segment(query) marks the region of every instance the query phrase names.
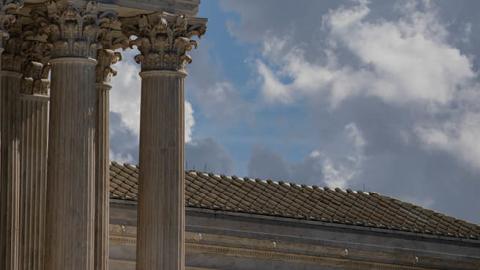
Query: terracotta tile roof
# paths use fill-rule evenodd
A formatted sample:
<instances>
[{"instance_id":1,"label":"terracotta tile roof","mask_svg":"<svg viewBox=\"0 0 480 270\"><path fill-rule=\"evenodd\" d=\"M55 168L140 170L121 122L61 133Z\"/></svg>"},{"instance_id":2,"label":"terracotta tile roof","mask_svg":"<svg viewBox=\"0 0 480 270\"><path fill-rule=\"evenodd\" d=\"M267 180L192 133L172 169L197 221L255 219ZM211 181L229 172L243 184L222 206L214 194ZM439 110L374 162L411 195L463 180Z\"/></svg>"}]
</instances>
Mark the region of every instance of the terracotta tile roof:
<instances>
[{"instance_id":1,"label":"terracotta tile roof","mask_svg":"<svg viewBox=\"0 0 480 270\"><path fill-rule=\"evenodd\" d=\"M291 218L367 227L468 239L480 240L480 226L457 219L408 203L376 193L336 189L313 187L269 180L263 181L258 179L242 178L188 171L186 175L186 206L188 207ZM136 201L138 189L138 167L126 164L122 165L112 161L111 168L111 198Z\"/></svg>"}]
</instances>

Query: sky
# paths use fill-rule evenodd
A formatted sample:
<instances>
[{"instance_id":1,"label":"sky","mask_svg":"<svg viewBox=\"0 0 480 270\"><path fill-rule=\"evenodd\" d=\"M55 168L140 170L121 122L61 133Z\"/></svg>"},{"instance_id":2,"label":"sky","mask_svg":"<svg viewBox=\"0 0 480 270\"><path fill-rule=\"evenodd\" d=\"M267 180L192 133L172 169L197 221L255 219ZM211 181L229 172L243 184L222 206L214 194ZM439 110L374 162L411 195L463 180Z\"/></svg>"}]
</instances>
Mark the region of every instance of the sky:
<instances>
[{"instance_id":1,"label":"sky","mask_svg":"<svg viewBox=\"0 0 480 270\"><path fill-rule=\"evenodd\" d=\"M281 0L202 0L198 16L209 18L207 34L201 38L199 48L191 53L194 62L188 66L185 107L186 151L186 168L223 174L376 192L410 202L475 223L480 223L480 103L480 18L476 12L480 9L480 0L397 1ZM112 82L110 112L111 159L119 162L138 163L138 147L140 92L139 66L132 61L137 50L123 51L123 60L114 66L119 72Z\"/></svg>"}]
</instances>

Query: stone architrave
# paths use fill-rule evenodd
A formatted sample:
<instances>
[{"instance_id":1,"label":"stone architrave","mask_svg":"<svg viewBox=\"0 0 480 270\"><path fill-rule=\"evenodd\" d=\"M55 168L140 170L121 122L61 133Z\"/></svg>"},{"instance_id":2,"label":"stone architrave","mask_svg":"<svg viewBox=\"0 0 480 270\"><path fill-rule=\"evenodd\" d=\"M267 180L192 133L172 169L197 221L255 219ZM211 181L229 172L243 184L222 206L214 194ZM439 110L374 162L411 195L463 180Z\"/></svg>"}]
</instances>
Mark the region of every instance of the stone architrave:
<instances>
[{"instance_id":1,"label":"stone architrave","mask_svg":"<svg viewBox=\"0 0 480 270\"><path fill-rule=\"evenodd\" d=\"M186 64L191 62L191 58L186 54L198 44L191 37L204 35L206 28L206 19L188 18L184 16L163 13L139 16L135 21L124 21L126 32L138 36L131 44L137 46L141 54L135 57L136 62L141 64L141 79L140 162L137 245L137 270L155 270L160 269L179 270L184 269L185 258L184 237L185 218L184 199L184 80L186 73L184 69Z\"/></svg>"}]
</instances>

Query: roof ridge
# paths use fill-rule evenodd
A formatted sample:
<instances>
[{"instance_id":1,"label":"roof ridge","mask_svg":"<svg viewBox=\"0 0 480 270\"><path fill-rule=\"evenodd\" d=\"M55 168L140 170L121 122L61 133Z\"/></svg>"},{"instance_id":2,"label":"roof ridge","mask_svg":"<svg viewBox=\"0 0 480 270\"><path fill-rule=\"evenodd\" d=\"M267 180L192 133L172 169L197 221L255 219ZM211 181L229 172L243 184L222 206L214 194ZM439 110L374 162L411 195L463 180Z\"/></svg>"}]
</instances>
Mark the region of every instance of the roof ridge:
<instances>
[{"instance_id":1,"label":"roof ridge","mask_svg":"<svg viewBox=\"0 0 480 270\"><path fill-rule=\"evenodd\" d=\"M362 193L367 195L378 194L377 192L361 190L354 190L350 188L346 188L336 187L312 185L299 183L293 181L287 180L276 180L269 178L262 179L262 178L246 176L241 177L233 174L230 175L211 172L207 172L200 170L192 169L184 171L187 173L195 173L199 174L199 173L208 175L212 174L216 176L228 178L228 177L237 179L243 181L247 180L254 181L259 181L264 182L270 184L278 184L276 185L285 184L294 187L314 189L320 189L327 190L329 189L333 191L347 193Z\"/></svg>"},{"instance_id":2,"label":"roof ridge","mask_svg":"<svg viewBox=\"0 0 480 270\"><path fill-rule=\"evenodd\" d=\"M409 202L405 202L395 197L367 191L354 191L348 188L320 187L316 185L309 185L280 180L264 179L232 175L218 174L196 170L185 170L185 202L187 206L207 209L309 220L398 231L419 233L464 239L471 239L480 240L480 226ZM111 197L124 200L137 200L138 194L138 180L139 166L129 163L121 164L112 160L110 173Z\"/></svg>"},{"instance_id":3,"label":"roof ridge","mask_svg":"<svg viewBox=\"0 0 480 270\"><path fill-rule=\"evenodd\" d=\"M323 187L316 185L311 185L298 183L290 180L276 180L269 178L263 179L255 177L246 176L242 177L234 175L235 174L230 175L212 172L208 172L201 170L189 169L184 171L187 173L200 173L208 175L212 174L216 176L223 177L227 177L235 178L239 180L243 180L260 181L267 183L279 184L282 183L286 184L290 186L304 188L309 188L313 189L317 188L324 189L330 189L337 192L337 188L341 192L347 193L350 192L355 193L374 194L379 194L373 191L357 190L352 190L351 188L347 188L324 186ZM122 164L116 161L110 161L115 164L126 166L132 166L139 169L139 166L135 164L126 162Z\"/></svg>"}]
</instances>

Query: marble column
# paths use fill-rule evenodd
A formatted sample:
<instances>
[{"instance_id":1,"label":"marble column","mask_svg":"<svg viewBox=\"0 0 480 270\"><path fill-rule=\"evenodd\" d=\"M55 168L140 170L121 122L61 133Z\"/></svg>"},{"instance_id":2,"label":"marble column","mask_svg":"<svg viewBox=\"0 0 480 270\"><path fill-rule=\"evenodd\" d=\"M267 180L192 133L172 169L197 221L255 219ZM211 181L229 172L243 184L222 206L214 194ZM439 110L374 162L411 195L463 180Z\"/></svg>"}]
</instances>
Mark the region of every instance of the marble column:
<instances>
[{"instance_id":1,"label":"marble column","mask_svg":"<svg viewBox=\"0 0 480 270\"><path fill-rule=\"evenodd\" d=\"M191 61L186 53L196 46L196 42L190 39L194 35L202 35L205 31L205 20L191 19L180 16L160 14L139 17L138 32L138 37L132 44L137 46L141 53L134 59L141 64L141 109L140 132L140 164L137 239L137 270L155 270L160 269L179 270L184 269L185 258L184 235L185 224L184 177L184 79L186 75L183 67Z\"/></svg>"},{"instance_id":2,"label":"marble column","mask_svg":"<svg viewBox=\"0 0 480 270\"><path fill-rule=\"evenodd\" d=\"M184 87L185 73L177 71L155 70L141 72L142 79L140 137L140 182L138 212L139 217L138 232L138 269L184 269L184 228L185 224L184 207Z\"/></svg>"},{"instance_id":3,"label":"marble column","mask_svg":"<svg viewBox=\"0 0 480 270\"><path fill-rule=\"evenodd\" d=\"M0 269L10 269L14 270L18 269L19 235L20 173L20 161L19 140L17 135L18 123L17 108L18 103L17 96L21 85L22 73L3 69L0 73L1 86L0 84L0 131L1 135L0 164L0 203L1 207L0 212ZM3 58L2 65L6 62Z\"/></svg>"},{"instance_id":4,"label":"marble column","mask_svg":"<svg viewBox=\"0 0 480 270\"><path fill-rule=\"evenodd\" d=\"M102 15L102 23L100 24L99 41L102 47L97 53L97 58L98 62L96 68L97 105L96 126L97 130L96 137L96 158L97 162L95 180L95 255L94 270L109 270L109 207L110 175L109 168L110 164L109 155L109 94L111 87L110 82L112 77L118 74L111 66L121 60L121 53L114 51L117 49L124 49L128 48L129 44L128 38L123 34L121 27L121 23L116 12L110 10Z\"/></svg>"},{"instance_id":5,"label":"marble column","mask_svg":"<svg viewBox=\"0 0 480 270\"><path fill-rule=\"evenodd\" d=\"M47 224L46 269L57 270L63 269L88 270L93 269L94 232L95 151L96 107L95 68L97 61L87 58L60 57L52 60L49 144L47 207Z\"/></svg>"},{"instance_id":6,"label":"marble column","mask_svg":"<svg viewBox=\"0 0 480 270\"><path fill-rule=\"evenodd\" d=\"M109 182L109 102L110 78L117 73L110 67L121 59L121 54L109 49L102 49L98 51L98 63L96 69L97 107L96 126L97 130L96 141L96 155L97 163L95 179L95 270L108 270L109 241Z\"/></svg>"},{"instance_id":7,"label":"marble column","mask_svg":"<svg viewBox=\"0 0 480 270\"><path fill-rule=\"evenodd\" d=\"M32 60L25 69L18 106L19 125L18 134L20 145L20 227L19 254L19 270L44 270L45 238L45 224L46 208L48 129L49 98L48 93L49 84L48 77L48 65Z\"/></svg>"},{"instance_id":8,"label":"marble column","mask_svg":"<svg viewBox=\"0 0 480 270\"><path fill-rule=\"evenodd\" d=\"M98 29L98 13L95 3L79 1L74 3L60 2L51 2L48 7L51 33L50 38L53 44L51 59L51 81L48 162L47 213L46 220L46 247L45 268L49 270L94 270L94 224L95 207L94 203L95 193L96 137L97 96L95 77Z\"/></svg>"},{"instance_id":9,"label":"marble column","mask_svg":"<svg viewBox=\"0 0 480 270\"><path fill-rule=\"evenodd\" d=\"M17 18L9 13L19 8L21 4L13 2L7 7L2 0L0 3L0 269L5 269L18 270L19 213L19 206L20 172L19 161L20 157L19 152L19 141L16 134L17 126L17 97L21 82L22 75L19 68L14 69L16 60L24 60L15 57L15 41L9 40L9 34L11 26Z\"/></svg>"}]
</instances>

